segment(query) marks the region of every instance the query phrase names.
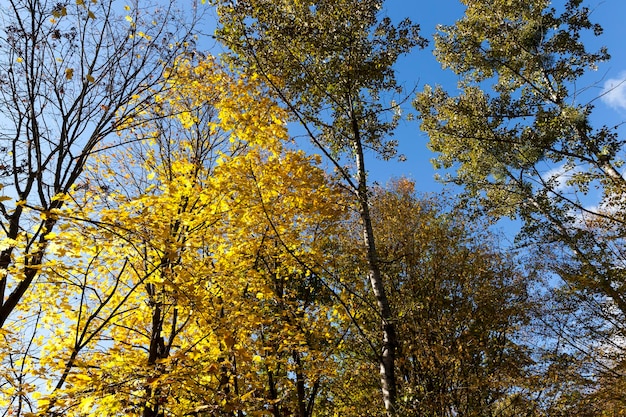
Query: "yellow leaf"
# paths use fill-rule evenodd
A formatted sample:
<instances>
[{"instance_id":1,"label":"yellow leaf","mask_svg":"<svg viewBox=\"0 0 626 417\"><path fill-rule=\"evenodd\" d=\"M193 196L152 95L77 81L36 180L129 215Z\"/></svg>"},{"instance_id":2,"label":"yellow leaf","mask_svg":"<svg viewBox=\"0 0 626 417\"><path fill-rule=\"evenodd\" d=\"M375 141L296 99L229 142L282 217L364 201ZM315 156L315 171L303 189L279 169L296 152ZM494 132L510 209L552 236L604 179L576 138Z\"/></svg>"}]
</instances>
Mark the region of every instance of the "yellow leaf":
<instances>
[{"instance_id":1,"label":"yellow leaf","mask_svg":"<svg viewBox=\"0 0 626 417\"><path fill-rule=\"evenodd\" d=\"M77 373L72 375L67 379L70 380L70 378L73 382L80 381L90 381L93 379L88 375L83 374L79 373Z\"/></svg>"},{"instance_id":2,"label":"yellow leaf","mask_svg":"<svg viewBox=\"0 0 626 417\"><path fill-rule=\"evenodd\" d=\"M95 81L94 77L90 74L89 73L86 77L87 81L93 83Z\"/></svg>"},{"instance_id":3,"label":"yellow leaf","mask_svg":"<svg viewBox=\"0 0 626 417\"><path fill-rule=\"evenodd\" d=\"M129 22L133 22L133 18L131 16L127 15L126 17L125 15L125 19Z\"/></svg>"},{"instance_id":4,"label":"yellow leaf","mask_svg":"<svg viewBox=\"0 0 626 417\"><path fill-rule=\"evenodd\" d=\"M241 401L245 401L253 396L256 392L256 390L252 390L242 396L241 399ZM204 0L203 0L203 4L204 2Z\"/></svg>"},{"instance_id":5,"label":"yellow leaf","mask_svg":"<svg viewBox=\"0 0 626 417\"><path fill-rule=\"evenodd\" d=\"M42 398L37 401L37 405L39 408L43 408L50 404L50 399L46 397Z\"/></svg>"},{"instance_id":6,"label":"yellow leaf","mask_svg":"<svg viewBox=\"0 0 626 417\"><path fill-rule=\"evenodd\" d=\"M51 201L64 200L65 200L66 196L66 194L64 193L58 193L52 197Z\"/></svg>"},{"instance_id":7,"label":"yellow leaf","mask_svg":"<svg viewBox=\"0 0 626 417\"><path fill-rule=\"evenodd\" d=\"M65 75L67 80L71 80L72 79L74 70L71 68L67 68L65 71Z\"/></svg>"},{"instance_id":8,"label":"yellow leaf","mask_svg":"<svg viewBox=\"0 0 626 417\"><path fill-rule=\"evenodd\" d=\"M16 241L13 239L7 238L3 238L5 239L0 240L0 251L2 251L9 248L14 247L17 245L17 241ZM0 335L4 335L4 333L0 333Z\"/></svg>"},{"instance_id":9,"label":"yellow leaf","mask_svg":"<svg viewBox=\"0 0 626 417\"><path fill-rule=\"evenodd\" d=\"M0 202L12 200L12 198L8 196L0 196Z\"/></svg>"},{"instance_id":10,"label":"yellow leaf","mask_svg":"<svg viewBox=\"0 0 626 417\"><path fill-rule=\"evenodd\" d=\"M84 5L84 0L76 0L76 4L80 6L80 5Z\"/></svg>"},{"instance_id":11,"label":"yellow leaf","mask_svg":"<svg viewBox=\"0 0 626 417\"><path fill-rule=\"evenodd\" d=\"M88 12L88 17L92 19L95 19L96 18L95 14L91 11Z\"/></svg>"},{"instance_id":12,"label":"yellow leaf","mask_svg":"<svg viewBox=\"0 0 626 417\"><path fill-rule=\"evenodd\" d=\"M82 413L90 413L91 410L94 402L94 398L92 397L84 397L80 402L79 407Z\"/></svg>"}]
</instances>

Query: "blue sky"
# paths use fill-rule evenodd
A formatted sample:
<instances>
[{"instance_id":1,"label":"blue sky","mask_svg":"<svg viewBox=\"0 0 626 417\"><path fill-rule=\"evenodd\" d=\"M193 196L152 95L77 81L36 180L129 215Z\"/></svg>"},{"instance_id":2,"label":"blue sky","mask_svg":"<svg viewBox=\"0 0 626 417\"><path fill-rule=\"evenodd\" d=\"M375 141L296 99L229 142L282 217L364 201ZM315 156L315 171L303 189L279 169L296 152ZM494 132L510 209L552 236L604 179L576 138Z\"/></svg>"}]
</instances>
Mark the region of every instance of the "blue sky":
<instances>
[{"instance_id":1,"label":"blue sky","mask_svg":"<svg viewBox=\"0 0 626 417\"><path fill-rule=\"evenodd\" d=\"M626 0L586 0L582 3L592 10L592 20L602 25L605 33L597 39L590 35L586 43L591 51L603 45L608 47L612 57L610 61L600 64L597 71L591 71L583 77L577 85L580 90L588 87L578 100L583 103L593 99L605 93L603 97L594 101L596 108L593 121L596 126L603 124L614 125L626 121L626 83L620 84L626 77ZM418 122L402 122L395 135L400 144L398 152L407 156L406 162L382 161L372 158L369 162L370 178L383 184L393 177L406 176L415 180L417 190L421 192L432 192L441 190L443 186L433 179L435 172L429 160L434 156L426 147L428 139L424 133L420 131ZM387 0L383 11L396 21L408 16L421 26L422 35L431 40L438 24L452 24L463 16L464 6L457 0L418 1L414 0ZM419 91L426 84L439 84L450 90L455 89L457 77L450 71L443 70L432 54L433 47L432 43L424 50L416 50L410 55L401 59L397 67L399 80L409 89L416 85ZM562 4L563 0L553 1L554 6Z\"/></svg>"}]
</instances>

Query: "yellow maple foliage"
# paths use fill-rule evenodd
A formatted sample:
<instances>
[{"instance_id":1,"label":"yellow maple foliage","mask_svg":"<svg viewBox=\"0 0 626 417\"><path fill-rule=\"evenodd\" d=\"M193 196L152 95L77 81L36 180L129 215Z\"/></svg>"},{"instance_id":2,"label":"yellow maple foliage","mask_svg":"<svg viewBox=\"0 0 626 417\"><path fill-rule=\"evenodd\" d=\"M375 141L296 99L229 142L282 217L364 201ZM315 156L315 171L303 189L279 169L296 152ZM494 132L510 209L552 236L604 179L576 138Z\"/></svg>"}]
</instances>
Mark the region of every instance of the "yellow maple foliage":
<instances>
[{"instance_id":1,"label":"yellow maple foliage","mask_svg":"<svg viewBox=\"0 0 626 417\"><path fill-rule=\"evenodd\" d=\"M89 179L76 188L63 209L53 214L60 219L58 232L50 236L49 257L25 307L36 305L35 300L47 299L51 302L22 312L34 316L30 341L20 336L26 362L20 373L29 383L15 384L22 392L3 390L4 397L30 399L35 414L61 413L68 416L127 416L186 415L200 411L208 415L225 415L239 409L247 415L267 415L274 410L294 409L307 402L322 378L333 373L331 353L340 337L336 305L329 298L319 276L329 256L324 249L343 215L342 193L333 185L315 157L289 149L284 112L262 94L262 87L254 77L245 79L221 69L212 57L196 62L181 59L168 73L169 92L155 97L155 113L166 107L177 117L143 124L135 129L136 146L101 154L91 165ZM2 335L7 340L18 336L8 332Z\"/></svg>"}]
</instances>

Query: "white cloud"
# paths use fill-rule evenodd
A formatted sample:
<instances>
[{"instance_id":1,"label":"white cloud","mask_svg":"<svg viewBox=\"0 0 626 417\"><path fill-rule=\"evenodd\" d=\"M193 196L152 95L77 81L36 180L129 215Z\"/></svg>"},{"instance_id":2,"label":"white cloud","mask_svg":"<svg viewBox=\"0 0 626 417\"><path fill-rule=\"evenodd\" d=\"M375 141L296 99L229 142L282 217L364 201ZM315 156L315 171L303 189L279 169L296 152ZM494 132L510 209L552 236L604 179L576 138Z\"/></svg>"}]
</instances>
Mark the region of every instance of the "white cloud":
<instances>
[{"instance_id":1,"label":"white cloud","mask_svg":"<svg viewBox=\"0 0 626 417\"><path fill-rule=\"evenodd\" d=\"M541 175L542 179L547 182L551 182L552 191L557 192L563 192L573 188L567 184L567 181L570 180L575 173L580 172L580 169L573 168L566 165L565 163L546 172Z\"/></svg>"},{"instance_id":2,"label":"white cloud","mask_svg":"<svg viewBox=\"0 0 626 417\"><path fill-rule=\"evenodd\" d=\"M608 79L605 83L601 94L601 98L604 103L613 108L618 109L626 110L626 71L624 71L616 78Z\"/></svg>"}]
</instances>

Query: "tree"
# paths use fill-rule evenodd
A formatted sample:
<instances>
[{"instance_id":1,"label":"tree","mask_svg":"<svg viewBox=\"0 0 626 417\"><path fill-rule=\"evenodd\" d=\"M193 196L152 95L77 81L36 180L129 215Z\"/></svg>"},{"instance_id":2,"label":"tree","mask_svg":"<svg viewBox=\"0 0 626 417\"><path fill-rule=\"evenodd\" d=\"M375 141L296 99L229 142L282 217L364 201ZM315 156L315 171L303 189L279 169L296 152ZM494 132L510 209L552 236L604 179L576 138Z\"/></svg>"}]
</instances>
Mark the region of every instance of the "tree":
<instances>
[{"instance_id":1,"label":"tree","mask_svg":"<svg viewBox=\"0 0 626 417\"><path fill-rule=\"evenodd\" d=\"M436 197L416 197L411 180L398 179L387 188L377 187L372 189L372 216L380 259L384 265L386 285L398 330L398 346L397 367L399 395L397 406L402 416L483 416L522 415L535 408L531 350L525 337L535 305L529 293L533 278L519 267L512 253L500 250L498 240L487 231L483 223L460 210L450 209L444 201ZM349 340L349 349L356 350L345 359L346 372L345 379L336 383L329 397L336 398L335 404L328 406L328 415L368 415L368 406L371 402L372 366L358 353L363 350L361 335L355 334ZM374 331L370 323L376 321L366 306L360 309L364 332Z\"/></svg>"},{"instance_id":2,"label":"tree","mask_svg":"<svg viewBox=\"0 0 626 417\"><path fill-rule=\"evenodd\" d=\"M396 334L390 305L386 295L370 217L367 175L365 156L368 149L387 159L395 155L395 142L390 138L399 116L399 105L392 100L401 90L396 81L392 67L399 57L417 46L424 46L426 41L418 35L418 27L407 19L396 26L387 18L378 18L383 1L265 1L238 0L234 1L214 1L218 8L221 26L217 31L217 38L230 48L232 62L264 77L272 94L281 100L291 119L299 123L305 134L326 157L344 184L355 197L355 209L360 215L371 290L375 297L381 322L380 339L375 352L380 368L380 382L386 410L392 416L396 397L395 364Z\"/></svg>"},{"instance_id":3,"label":"tree","mask_svg":"<svg viewBox=\"0 0 626 417\"><path fill-rule=\"evenodd\" d=\"M513 403L508 407L515 408L529 400L529 368L532 363L529 347L524 345L523 336L527 331L530 315L535 308L529 293L532 282L532 270L522 271L511 253L500 250L496 237L487 232L483 221L472 219L460 210L445 210L445 204L435 198L418 200L415 196L412 182L401 178L388 190L376 189L372 200L374 224L378 232L380 256L384 262L400 336L398 360L404 411L403 415L462 416L479 416L498 415L498 409L506 401Z\"/></svg>"},{"instance_id":4,"label":"tree","mask_svg":"<svg viewBox=\"0 0 626 417\"><path fill-rule=\"evenodd\" d=\"M3 339L0 345L3 369L0 380L8 402L18 398L17 414L25 411L23 384L31 383L22 372L32 358L29 350L42 335L37 333L43 322L43 316L33 310L33 306L46 306L47 298L33 298L31 293L52 254L47 249L67 197L83 187L81 177L88 159L104 139L124 126L131 126L133 119L151 105L149 93L158 87L160 75L176 56L188 49L196 16L192 13L180 20L171 4L153 8L129 7L121 16L116 13L117 6L111 0L65 2L10 0L3 5L3 18L0 36L0 108L2 123L0 134L0 209L1 219L0 250L0 324ZM73 287L79 299L83 294L79 287Z\"/></svg>"},{"instance_id":5,"label":"tree","mask_svg":"<svg viewBox=\"0 0 626 417\"><path fill-rule=\"evenodd\" d=\"M1 184L4 194L0 203L2 215L3 246L0 255L0 327L4 327L9 317L37 276L47 243L46 235L53 231L56 221L54 212L63 206L63 200L55 197L69 193L79 180L87 159L99 143L122 125L132 124L133 117L151 105L149 92L158 85L160 74L188 44L195 15L189 16L190 22L178 21L172 7L156 8L153 13L148 9L128 8L126 20L116 14L112 1L66 3L16 0L9 2L3 22L0 97L3 125L0 140L3 158L0 163ZM18 271L10 269L19 258L25 259ZM130 104L132 98L143 97Z\"/></svg>"},{"instance_id":6,"label":"tree","mask_svg":"<svg viewBox=\"0 0 626 417\"><path fill-rule=\"evenodd\" d=\"M601 35L602 28L589 20L590 10L578 0L568 1L558 7L551 7L547 1L465 1L467 8L464 17L453 26L443 27L436 37L436 55L442 64L460 75L459 94L454 97L439 87L429 87L417 97L415 104L422 121L422 129L430 135L430 148L439 153L437 166L455 169L448 179L465 187L468 193L489 215L519 217L525 223L520 240L541 245L543 254L550 253L550 246L557 247L558 256L552 259L553 271L565 281L570 290L582 295L602 313L603 323L623 335L626 311L622 243L624 228L624 193L626 181L619 170L624 158L623 142L616 127L592 125L594 96L588 102L580 102L581 90L577 88L583 75L609 56L604 47L597 52L588 52L583 42L586 30Z\"/></svg>"},{"instance_id":7,"label":"tree","mask_svg":"<svg viewBox=\"0 0 626 417\"><path fill-rule=\"evenodd\" d=\"M258 89L258 80L237 78L220 68L213 58L178 58L166 73L165 88L152 99L159 104L136 120L131 136L139 139L126 149L98 153L88 165L84 184L57 212L60 232L49 236L50 253L57 261L44 264L41 278L27 299L43 298L46 291L57 300L42 307L46 329L37 328L29 359L22 371L30 383L19 386L27 392L9 394L26 398L28 415L132 415L148 417L176 415L281 415L298 409L302 416L310 415L320 377L333 374L329 359L340 329L335 306L322 300L324 291L314 289L315 275L305 265L325 264L327 256L321 249L342 217L341 195L313 157L283 147L287 137L281 110ZM8 412L21 414L11 403ZM41 388L46 382L52 387L47 391ZM21 305L26 314L33 310ZM70 264L64 267L56 258Z\"/></svg>"}]
</instances>

